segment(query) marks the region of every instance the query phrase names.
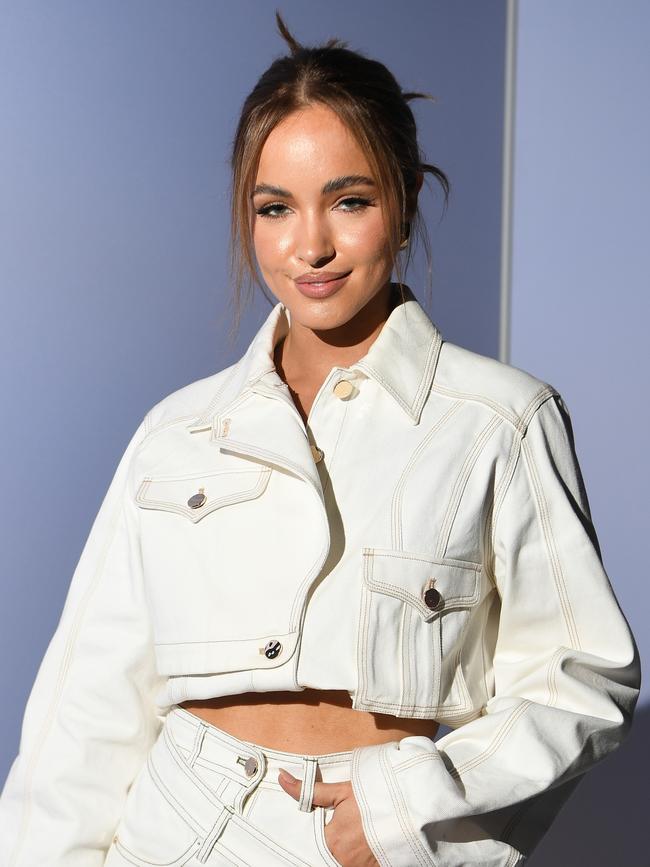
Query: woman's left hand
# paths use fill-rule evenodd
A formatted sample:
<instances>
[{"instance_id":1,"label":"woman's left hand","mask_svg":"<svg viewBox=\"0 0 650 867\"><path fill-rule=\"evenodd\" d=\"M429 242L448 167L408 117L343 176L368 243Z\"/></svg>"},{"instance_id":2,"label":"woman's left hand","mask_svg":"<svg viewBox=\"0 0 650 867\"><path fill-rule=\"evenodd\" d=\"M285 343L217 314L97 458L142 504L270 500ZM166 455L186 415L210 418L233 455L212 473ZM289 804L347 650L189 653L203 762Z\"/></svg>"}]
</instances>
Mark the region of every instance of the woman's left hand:
<instances>
[{"instance_id":1,"label":"woman's left hand","mask_svg":"<svg viewBox=\"0 0 650 867\"><path fill-rule=\"evenodd\" d=\"M344 867L379 867L379 863L370 849L363 831L361 816L352 788L352 784L350 780L334 783L314 782L313 806L334 807L334 813L331 819L325 826L324 833L327 846L334 858ZM281 771L278 777L278 781L283 789L296 800L300 800L301 781L292 776L285 771Z\"/></svg>"}]
</instances>

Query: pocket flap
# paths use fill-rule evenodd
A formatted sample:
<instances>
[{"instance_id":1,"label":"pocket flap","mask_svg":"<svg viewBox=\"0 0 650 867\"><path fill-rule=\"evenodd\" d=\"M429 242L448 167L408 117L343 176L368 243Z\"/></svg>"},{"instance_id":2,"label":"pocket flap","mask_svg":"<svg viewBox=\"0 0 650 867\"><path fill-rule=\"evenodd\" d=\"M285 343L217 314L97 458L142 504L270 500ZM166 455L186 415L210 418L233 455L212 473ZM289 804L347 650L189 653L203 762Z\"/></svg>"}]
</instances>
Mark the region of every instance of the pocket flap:
<instances>
[{"instance_id":1,"label":"pocket flap","mask_svg":"<svg viewBox=\"0 0 650 867\"><path fill-rule=\"evenodd\" d=\"M268 483L272 469L266 466L247 469L223 470L182 476L146 477L142 479L135 496L136 503L142 508L175 512L196 523L208 514L223 506L256 498L264 491Z\"/></svg>"},{"instance_id":2,"label":"pocket flap","mask_svg":"<svg viewBox=\"0 0 650 867\"><path fill-rule=\"evenodd\" d=\"M435 559L424 554L393 549L363 548L363 577L365 585L374 591L398 598L413 605L425 620L430 620L444 611L473 605L479 600L482 565L474 563ZM428 594L427 598L433 608L425 602L425 595L429 589L438 592Z\"/></svg>"},{"instance_id":3,"label":"pocket flap","mask_svg":"<svg viewBox=\"0 0 650 867\"><path fill-rule=\"evenodd\" d=\"M289 661L295 653L299 636L298 631L288 633L276 633L256 638L215 641L194 641L187 643L159 643L155 645L155 654L159 673L171 676L194 674L219 674L231 672L273 668L283 665Z\"/></svg>"}]
</instances>

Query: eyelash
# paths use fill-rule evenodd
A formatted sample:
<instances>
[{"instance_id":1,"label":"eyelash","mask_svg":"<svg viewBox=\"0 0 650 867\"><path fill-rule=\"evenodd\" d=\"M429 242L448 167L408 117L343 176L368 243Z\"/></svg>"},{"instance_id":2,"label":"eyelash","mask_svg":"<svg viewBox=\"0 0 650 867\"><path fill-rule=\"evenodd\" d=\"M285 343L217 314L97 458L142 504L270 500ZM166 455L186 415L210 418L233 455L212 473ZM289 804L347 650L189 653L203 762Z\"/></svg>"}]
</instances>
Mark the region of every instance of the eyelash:
<instances>
[{"instance_id":1,"label":"eyelash","mask_svg":"<svg viewBox=\"0 0 650 867\"><path fill-rule=\"evenodd\" d=\"M279 208L287 207L282 203L270 203L256 210L256 215L271 219L283 219L287 214L271 214L270 211ZM358 196L354 196L341 200L340 204L352 202L358 203L361 206L349 209L343 209L351 213L360 212L372 204L372 200Z\"/></svg>"}]
</instances>

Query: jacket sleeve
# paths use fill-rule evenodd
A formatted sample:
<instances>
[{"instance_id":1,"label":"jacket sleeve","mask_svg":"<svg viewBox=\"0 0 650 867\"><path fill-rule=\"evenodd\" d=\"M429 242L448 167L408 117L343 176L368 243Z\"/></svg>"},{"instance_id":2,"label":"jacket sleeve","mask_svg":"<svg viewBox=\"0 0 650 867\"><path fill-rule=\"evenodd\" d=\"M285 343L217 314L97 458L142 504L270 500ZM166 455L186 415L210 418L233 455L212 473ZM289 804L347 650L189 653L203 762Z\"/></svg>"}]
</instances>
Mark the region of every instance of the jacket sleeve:
<instances>
[{"instance_id":1,"label":"jacket sleeve","mask_svg":"<svg viewBox=\"0 0 650 867\"><path fill-rule=\"evenodd\" d=\"M557 391L537 408L525 430L518 436L509 474L494 497L491 568L501 603L494 653L486 663L486 680L494 684L481 716L436 740L416 735L382 745L358 748L353 754L351 778L369 844L382 867L410 867L414 865L508 867L525 861L585 772L619 745L629 730L640 687L640 663L636 643L614 594L603 564L575 451L570 416Z\"/></svg>"},{"instance_id":2,"label":"jacket sleeve","mask_svg":"<svg viewBox=\"0 0 650 867\"><path fill-rule=\"evenodd\" d=\"M24 712L18 756L13 761L0 800L0 864L4 867L100 867L104 862L130 786L163 724L155 711L154 696L159 686L144 590L131 471L134 456L148 428L148 414L138 427L120 461L90 531L69 586L61 617L40 665Z\"/></svg>"}]
</instances>

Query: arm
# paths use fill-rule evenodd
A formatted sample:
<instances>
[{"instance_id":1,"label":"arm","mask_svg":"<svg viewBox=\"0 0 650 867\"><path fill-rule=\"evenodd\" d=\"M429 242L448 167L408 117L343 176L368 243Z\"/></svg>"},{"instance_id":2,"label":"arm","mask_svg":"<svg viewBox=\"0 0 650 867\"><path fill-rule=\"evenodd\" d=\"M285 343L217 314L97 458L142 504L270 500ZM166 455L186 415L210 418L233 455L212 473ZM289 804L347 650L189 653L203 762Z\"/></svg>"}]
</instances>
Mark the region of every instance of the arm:
<instances>
[{"instance_id":1,"label":"arm","mask_svg":"<svg viewBox=\"0 0 650 867\"><path fill-rule=\"evenodd\" d=\"M639 692L640 670L638 651L604 569L575 452L568 411L557 393L542 403L519 438L516 460L495 499L493 533L493 574L502 603L494 657L486 663L495 688L480 717L435 741L416 736L354 751L352 770L353 791L361 807L364 831L381 867L405 867L414 865L504 867L522 863L542 837L583 773L618 746L627 734Z\"/></svg>"},{"instance_id":2,"label":"arm","mask_svg":"<svg viewBox=\"0 0 650 867\"><path fill-rule=\"evenodd\" d=\"M93 867L102 866L129 787L162 725L155 713L153 696L159 685L143 587L136 508L133 502L131 472L133 458L148 429L148 415L140 424L121 459L90 532L70 584L61 618L40 666L27 703L22 726L19 753L11 767L0 801L0 863L5 867L59 867L76 864Z\"/></svg>"}]
</instances>

